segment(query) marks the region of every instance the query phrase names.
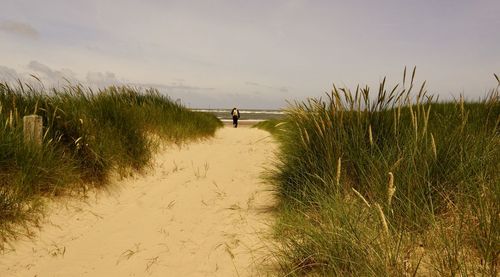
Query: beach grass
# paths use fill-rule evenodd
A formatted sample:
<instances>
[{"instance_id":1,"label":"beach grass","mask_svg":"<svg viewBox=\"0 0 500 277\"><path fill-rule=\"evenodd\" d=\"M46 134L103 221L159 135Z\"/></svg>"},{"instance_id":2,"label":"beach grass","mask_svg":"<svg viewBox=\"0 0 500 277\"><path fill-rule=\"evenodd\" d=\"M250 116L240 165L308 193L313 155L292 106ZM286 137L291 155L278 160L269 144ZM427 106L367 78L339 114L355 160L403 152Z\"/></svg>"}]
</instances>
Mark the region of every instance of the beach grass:
<instances>
[{"instance_id":1,"label":"beach grass","mask_svg":"<svg viewBox=\"0 0 500 277\"><path fill-rule=\"evenodd\" d=\"M261 129L267 131L273 135L273 136L277 136L279 134L280 130L279 125L284 122L283 119L268 119L270 120L261 121L253 125L252 127L255 128Z\"/></svg>"},{"instance_id":2,"label":"beach grass","mask_svg":"<svg viewBox=\"0 0 500 277\"><path fill-rule=\"evenodd\" d=\"M154 89L144 90L128 87L110 87L96 91L77 86L70 85L59 89L42 89L20 83L14 86L0 82L0 237L4 242L22 233L29 233L30 226L36 225L43 211L43 203L42 199L64 193L85 191L89 186L105 186L109 181L111 175L115 173L125 176L147 168L160 143L181 143L191 140L212 136L222 124L215 116L205 113L193 112L175 103ZM43 139L42 146L23 142L23 116L37 114L43 118Z\"/></svg>"},{"instance_id":3,"label":"beach grass","mask_svg":"<svg viewBox=\"0 0 500 277\"><path fill-rule=\"evenodd\" d=\"M482 100L466 101L462 96L454 101L440 102L426 92L425 83L415 85L415 68L410 77L405 68L403 83L387 89L385 78L381 83L376 94L372 97L370 87L358 87L354 90L335 87L325 100L317 99L294 103L288 108L286 118L280 123L262 123L260 127L275 133L280 143L277 166L269 175L280 201L275 233L278 243L276 252L283 275L292 276L441 276L469 275L497 276L500 251L500 83Z\"/></svg>"}]
</instances>

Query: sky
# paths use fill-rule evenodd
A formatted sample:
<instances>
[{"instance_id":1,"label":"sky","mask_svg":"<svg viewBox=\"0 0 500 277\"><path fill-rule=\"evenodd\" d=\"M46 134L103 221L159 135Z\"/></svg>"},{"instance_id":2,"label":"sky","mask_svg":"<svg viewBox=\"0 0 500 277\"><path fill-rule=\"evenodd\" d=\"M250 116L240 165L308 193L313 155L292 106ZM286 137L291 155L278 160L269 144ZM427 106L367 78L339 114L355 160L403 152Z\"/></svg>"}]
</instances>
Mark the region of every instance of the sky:
<instances>
[{"instance_id":1,"label":"sky","mask_svg":"<svg viewBox=\"0 0 500 277\"><path fill-rule=\"evenodd\" d=\"M163 0L0 0L0 80L4 81L36 75L47 86L63 85L68 81L94 87L118 84L157 88L174 99L180 98L186 106L196 108L283 108L291 101L321 96L330 91L334 83L341 87L355 88L356 84L367 85L375 88L385 75L391 85L401 82L404 67L417 67L416 79L420 82L426 80L429 93L439 95L439 99L450 99L463 93L468 100L482 97L497 84L492 73L500 74L500 0L344 0L252 0L175 1Z\"/></svg>"}]
</instances>

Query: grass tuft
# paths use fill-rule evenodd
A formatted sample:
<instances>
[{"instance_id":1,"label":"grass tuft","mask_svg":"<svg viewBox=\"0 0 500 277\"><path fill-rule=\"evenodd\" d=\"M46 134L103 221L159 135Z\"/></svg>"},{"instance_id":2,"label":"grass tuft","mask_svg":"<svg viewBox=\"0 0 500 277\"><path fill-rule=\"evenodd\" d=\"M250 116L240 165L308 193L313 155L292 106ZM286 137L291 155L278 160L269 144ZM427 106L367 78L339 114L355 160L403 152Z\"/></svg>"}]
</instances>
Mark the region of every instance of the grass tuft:
<instances>
[{"instance_id":1,"label":"grass tuft","mask_svg":"<svg viewBox=\"0 0 500 277\"><path fill-rule=\"evenodd\" d=\"M40 196L53 196L70 191L84 191L88 185L101 186L106 185L112 172L117 172L124 176L141 170L148 166L160 141L180 143L213 135L222 124L215 116L204 113L193 112L173 102L167 97L152 89L143 91L129 87L110 87L96 92L79 86L68 86L62 89L40 90L20 83L15 88L0 82L0 238L6 240L16 236L16 226L35 224L42 209L39 200ZM23 143L23 116L34 114L42 116L44 132L42 146Z\"/></svg>"},{"instance_id":2,"label":"grass tuft","mask_svg":"<svg viewBox=\"0 0 500 277\"><path fill-rule=\"evenodd\" d=\"M308 275L329 276L486 275L497 276L500 251L500 134L500 101L499 87L492 90L484 100L473 102L465 101L463 97L453 102L440 102L426 92L425 84L415 85L415 69L408 81L405 68L403 84L387 89L385 77L373 97L369 87L357 87L355 91L335 86L326 99L311 99L291 104L282 123L271 122L259 124L261 128L270 130L280 141L280 151L276 168L270 175L280 200L279 217L276 227L281 268L285 274L296 276Z\"/></svg>"}]
</instances>

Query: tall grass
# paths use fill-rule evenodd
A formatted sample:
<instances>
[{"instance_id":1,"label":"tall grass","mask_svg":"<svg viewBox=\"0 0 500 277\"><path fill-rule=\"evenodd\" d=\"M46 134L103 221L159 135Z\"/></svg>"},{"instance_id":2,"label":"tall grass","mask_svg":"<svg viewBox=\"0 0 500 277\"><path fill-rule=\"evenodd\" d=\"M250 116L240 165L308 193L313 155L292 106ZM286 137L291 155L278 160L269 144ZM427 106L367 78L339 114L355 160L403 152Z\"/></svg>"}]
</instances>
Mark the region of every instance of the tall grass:
<instances>
[{"instance_id":1,"label":"tall grass","mask_svg":"<svg viewBox=\"0 0 500 277\"><path fill-rule=\"evenodd\" d=\"M270 120L261 121L253 125L252 128L256 128L261 129L267 131L273 135L279 135L280 131L280 129L278 128L283 122L282 120L278 119L268 119Z\"/></svg>"},{"instance_id":2,"label":"tall grass","mask_svg":"<svg viewBox=\"0 0 500 277\"><path fill-rule=\"evenodd\" d=\"M444 275L497 275L500 250L500 125L500 97L498 87L490 92L487 98L478 102L468 102L461 98L453 102L441 103L426 93L425 82L417 87L414 82L415 70L408 77L405 70L402 84L388 89L384 78L379 87L377 95L372 99L369 87L357 87L355 91L334 87L326 100L316 99L296 103L289 108L285 121L276 129L281 145L278 164L271 176L281 201L279 219L275 229L281 245L279 254L283 271L291 275L351 275L355 276Z\"/></svg>"},{"instance_id":3,"label":"tall grass","mask_svg":"<svg viewBox=\"0 0 500 277\"><path fill-rule=\"evenodd\" d=\"M56 195L67 190L78 190L92 184L96 186L106 185L112 171L124 174L141 170L148 165L160 140L176 143L213 135L216 129L223 125L218 119L209 114L192 112L153 90L142 91L128 87L111 87L95 92L79 86L69 86L62 89L39 90L21 83L13 88L7 84L0 84L0 238L7 239L16 235L20 226L36 222L42 207L38 200L40 195ZM22 117L31 114L42 115L44 128L43 142L41 146L23 143Z\"/></svg>"}]
</instances>

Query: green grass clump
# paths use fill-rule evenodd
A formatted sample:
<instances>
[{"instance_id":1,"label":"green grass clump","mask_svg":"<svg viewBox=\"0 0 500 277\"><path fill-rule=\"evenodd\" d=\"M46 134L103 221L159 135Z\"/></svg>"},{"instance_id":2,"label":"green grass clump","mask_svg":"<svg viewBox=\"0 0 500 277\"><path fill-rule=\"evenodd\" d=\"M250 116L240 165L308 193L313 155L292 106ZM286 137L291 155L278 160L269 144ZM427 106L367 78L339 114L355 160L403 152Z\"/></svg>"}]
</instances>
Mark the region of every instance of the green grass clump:
<instances>
[{"instance_id":1,"label":"green grass clump","mask_svg":"<svg viewBox=\"0 0 500 277\"><path fill-rule=\"evenodd\" d=\"M284 121L280 119L269 119L271 120L267 120L259 122L253 125L252 128L256 128L261 129L267 131L273 135L274 136L280 135L279 134L280 130L279 126L281 126L282 125Z\"/></svg>"},{"instance_id":2,"label":"green grass clump","mask_svg":"<svg viewBox=\"0 0 500 277\"><path fill-rule=\"evenodd\" d=\"M4 241L22 231L21 227L36 223L42 208L39 196L57 195L63 192L79 190L89 185L100 186L107 184L111 173L116 172L125 175L147 167L160 141L176 143L211 136L222 124L215 116L203 113L196 113L176 104L166 97L153 90L142 91L128 87L111 87L95 92L79 86L70 86L56 90L38 90L20 83L16 88L5 84L0 84L0 236ZM42 116L44 129L43 142L41 146L23 142L23 115L36 114Z\"/></svg>"},{"instance_id":3,"label":"green grass clump","mask_svg":"<svg viewBox=\"0 0 500 277\"><path fill-rule=\"evenodd\" d=\"M335 87L327 100L314 99L291 106L283 123L277 128L270 125L277 132L281 147L279 162L271 176L281 201L279 217L276 227L277 237L281 244L279 256L283 271L292 275L344 276L457 275L497 275L500 250L500 125L500 103L498 87L481 102L467 102L462 98L454 102L440 103L425 92L425 82L414 97L411 92L414 87L414 72L408 85L405 71L403 85L386 91L384 79L374 100L370 97L370 88L358 88L353 92Z\"/></svg>"}]
</instances>

